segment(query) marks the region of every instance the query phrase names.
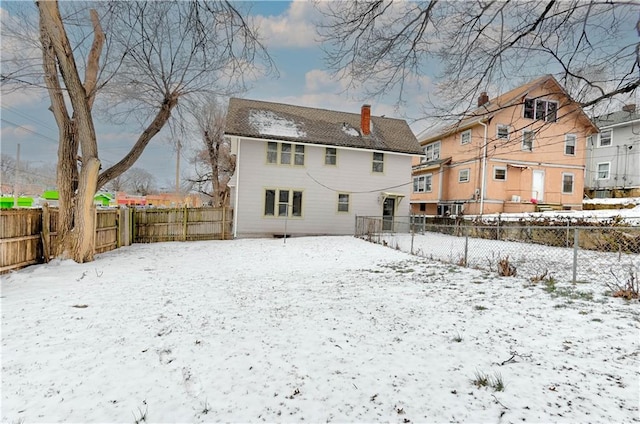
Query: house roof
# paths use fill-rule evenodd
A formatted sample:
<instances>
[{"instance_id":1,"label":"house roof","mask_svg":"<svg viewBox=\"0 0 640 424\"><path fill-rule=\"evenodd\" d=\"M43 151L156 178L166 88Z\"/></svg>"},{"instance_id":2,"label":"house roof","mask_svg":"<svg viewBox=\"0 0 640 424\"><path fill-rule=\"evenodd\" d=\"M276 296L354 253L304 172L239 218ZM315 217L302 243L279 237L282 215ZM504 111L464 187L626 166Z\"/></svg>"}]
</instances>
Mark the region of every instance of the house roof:
<instances>
[{"instance_id":1,"label":"house roof","mask_svg":"<svg viewBox=\"0 0 640 424\"><path fill-rule=\"evenodd\" d=\"M522 104L525 96L531 91L547 84L550 93L559 94L563 96L568 100L568 104L561 106L564 107L571 106L580 116L585 125L591 126L595 133L597 129L579 105L572 100L568 94L552 75L545 75L513 89L495 98L491 99L485 104L465 114L458 122L438 129L425 135L420 142L422 144L426 142L435 140L443 137L471 127L477 125L478 121L483 121L489 119L501 110L515 105Z\"/></svg>"},{"instance_id":2,"label":"house roof","mask_svg":"<svg viewBox=\"0 0 640 424\"><path fill-rule=\"evenodd\" d=\"M362 116L358 113L350 113L271 102L236 98L230 98L225 127L225 135L240 136L262 139L356 148L411 154L423 154L415 136L405 120L375 116L371 115L371 133L365 137L360 130Z\"/></svg>"},{"instance_id":3,"label":"house roof","mask_svg":"<svg viewBox=\"0 0 640 424\"><path fill-rule=\"evenodd\" d=\"M640 114L635 112L631 112L622 110L598 116L599 117L594 118L594 123L600 128L605 128L609 126L621 124L627 122L635 121L640 119Z\"/></svg>"}]
</instances>

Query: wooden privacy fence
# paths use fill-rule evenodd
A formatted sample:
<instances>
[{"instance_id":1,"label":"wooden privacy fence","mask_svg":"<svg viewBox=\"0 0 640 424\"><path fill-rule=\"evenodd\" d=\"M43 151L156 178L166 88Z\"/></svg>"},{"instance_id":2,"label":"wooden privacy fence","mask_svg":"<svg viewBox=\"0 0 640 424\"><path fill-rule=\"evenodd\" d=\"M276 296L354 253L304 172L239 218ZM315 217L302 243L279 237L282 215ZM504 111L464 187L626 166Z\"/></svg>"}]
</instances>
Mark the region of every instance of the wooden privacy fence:
<instances>
[{"instance_id":1,"label":"wooden privacy fence","mask_svg":"<svg viewBox=\"0 0 640 424\"><path fill-rule=\"evenodd\" d=\"M223 240L232 238L232 210L228 208L127 209L103 209L95 208L95 223L93 244L95 253L102 253L129 245L133 242L144 243L170 241ZM0 211L0 273L34 264L48 261L56 250L59 242L57 229L58 209L45 206L41 209L9 209Z\"/></svg>"}]
</instances>

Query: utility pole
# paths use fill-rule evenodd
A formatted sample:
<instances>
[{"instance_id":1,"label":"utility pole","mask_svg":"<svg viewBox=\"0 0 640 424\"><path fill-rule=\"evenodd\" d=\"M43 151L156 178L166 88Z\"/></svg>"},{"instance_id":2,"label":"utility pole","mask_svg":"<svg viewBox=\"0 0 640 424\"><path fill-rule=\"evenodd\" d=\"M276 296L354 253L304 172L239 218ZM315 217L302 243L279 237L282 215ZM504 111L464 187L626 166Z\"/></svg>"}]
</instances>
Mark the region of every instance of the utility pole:
<instances>
[{"instance_id":1,"label":"utility pole","mask_svg":"<svg viewBox=\"0 0 640 424\"><path fill-rule=\"evenodd\" d=\"M20 145L18 142L17 147L16 166L15 171L14 182L13 186L14 196L14 208L18 208L18 203L19 191L18 193L19 179L20 157Z\"/></svg>"},{"instance_id":2,"label":"utility pole","mask_svg":"<svg viewBox=\"0 0 640 424\"><path fill-rule=\"evenodd\" d=\"M177 154L176 169L176 173L175 188L176 194L180 194L180 183L179 179L180 165L180 157L181 143L179 139L177 142Z\"/></svg>"}]
</instances>

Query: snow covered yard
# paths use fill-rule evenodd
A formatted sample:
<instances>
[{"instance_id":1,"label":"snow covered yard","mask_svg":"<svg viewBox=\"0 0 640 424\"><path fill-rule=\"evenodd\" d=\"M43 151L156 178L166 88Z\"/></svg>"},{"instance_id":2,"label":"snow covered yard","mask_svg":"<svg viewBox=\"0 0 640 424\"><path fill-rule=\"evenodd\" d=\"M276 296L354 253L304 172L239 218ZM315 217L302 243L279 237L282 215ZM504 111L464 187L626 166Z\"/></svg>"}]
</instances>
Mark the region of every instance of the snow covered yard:
<instances>
[{"instance_id":1,"label":"snow covered yard","mask_svg":"<svg viewBox=\"0 0 640 424\"><path fill-rule=\"evenodd\" d=\"M350 237L322 237L281 240L266 239L137 245L100 255L94 263L78 264L62 260L2 276L2 422L214 422L381 422L640 422L640 384L639 307L623 300L550 294L522 278L500 278L488 272L441 264Z\"/></svg>"}]
</instances>

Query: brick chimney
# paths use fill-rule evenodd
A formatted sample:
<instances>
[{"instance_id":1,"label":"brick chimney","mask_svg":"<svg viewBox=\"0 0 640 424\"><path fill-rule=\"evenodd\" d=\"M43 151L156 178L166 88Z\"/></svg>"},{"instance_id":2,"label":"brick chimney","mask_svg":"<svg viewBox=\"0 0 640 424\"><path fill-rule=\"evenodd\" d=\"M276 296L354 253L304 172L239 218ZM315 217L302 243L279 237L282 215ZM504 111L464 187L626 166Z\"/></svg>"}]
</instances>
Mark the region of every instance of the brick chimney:
<instances>
[{"instance_id":1,"label":"brick chimney","mask_svg":"<svg viewBox=\"0 0 640 424\"><path fill-rule=\"evenodd\" d=\"M480 107L484 105L489 102L489 98L487 92L481 92L480 96L478 98L478 107Z\"/></svg>"},{"instance_id":2,"label":"brick chimney","mask_svg":"<svg viewBox=\"0 0 640 424\"><path fill-rule=\"evenodd\" d=\"M363 104L361 110L361 130L362 134L366 136L370 134L370 122L371 110L371 106L367 104Z\"/></svg>"},{"instance_id":3,"label":"brick chimney","mask_svg":"<svg viewBox=\"0 0 640 424\"><path fill-rule=\"evenodd\" d=\"M636 105L634 104L627 104L622 107L622 111L630 113L635 113L636 109Z\"/></svg>"}]
</instances>

